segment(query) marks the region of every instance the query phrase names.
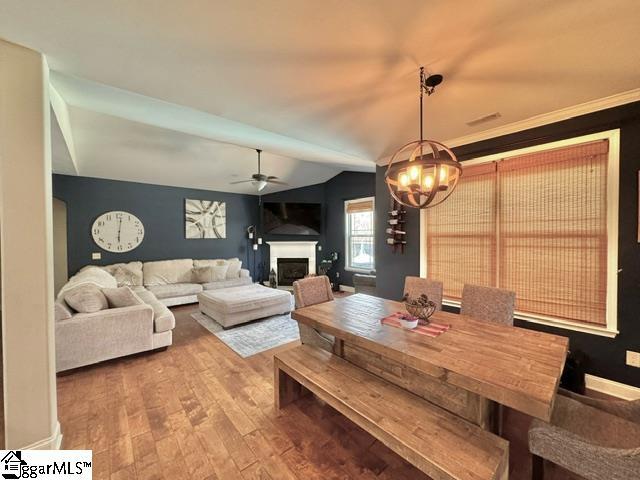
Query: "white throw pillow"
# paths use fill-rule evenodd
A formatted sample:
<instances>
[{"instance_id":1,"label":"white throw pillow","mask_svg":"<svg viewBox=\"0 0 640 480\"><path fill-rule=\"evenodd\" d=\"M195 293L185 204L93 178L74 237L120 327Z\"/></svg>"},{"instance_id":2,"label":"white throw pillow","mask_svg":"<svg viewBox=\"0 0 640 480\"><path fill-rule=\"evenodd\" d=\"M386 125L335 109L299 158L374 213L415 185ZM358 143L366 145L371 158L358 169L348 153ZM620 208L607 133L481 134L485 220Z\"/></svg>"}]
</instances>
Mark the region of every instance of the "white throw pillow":
<instances>
[{"instance_id":1,"label":"white throw pillow","mask_svg":"<svg viewBox=\"0 0 640 480\"><path fill-rule=\"evenodd\" d=\"M54 311L55 315L55 322L65 320L71 318L73 314L65 303L61 300L57 300L55 303L55 307Z\"/></svg>"},{"instance_id":2,"label":"white throw pillow","mask_svg":"<svg viewBox=\"0 0 640 480\"><path fill-rule=\"evenodd\" d=\"M211 267L213 273L212 277L212 281L222 281L226 279L226 276L229 265L227 262L219 262L219 263Z\"/></svg>"},{"instance_id":3,"label":"white throw pillow","mask_svg":"<svg viewBox=\"0 0 640 480\"><path fill-rule=\"evenodd\" d=\"M90 284L86 284L75 287L65 292L64 296L64 300L71 308L80 313L92 313L103 310L108 308L108 303L105 296L97 286Z\"/></svg>"},{"instance_id":4,"label":"white throw pillow","mask_svg":"<svg viewBox=\"0 0 640 480\"><path fill-rule=\"evenodd\" d=\"M192 269L193 277L193 282L198 283L208 283L213 281L213 267L209 266L205 266L201 267L195 267Z\"/></svg>"},{"instance_id":5,"label":"white throw pillow","mask_svg":"<svg viewBox=\"0 0 640 480\"><path fill-rule=\"evenodd\" d=\"M226 278L228 279L232 279L239 278L240 268L241 270L242 263L239 259L236 258L228 260L228 265L229 265L228 269L226 273Z\"/></svg>"},{"instance_id":6,"label":"white throw pillow","mask_svg":"<svg viewBox=\"0 0 640 480\"><path fill-rule=\"evenodd\" d=\"M109 308L119 308L139 305L143 305L145 302L128 287L124 286L125 287L102 289L102 292L108 300Z\"/></svg>"}]
</instances>

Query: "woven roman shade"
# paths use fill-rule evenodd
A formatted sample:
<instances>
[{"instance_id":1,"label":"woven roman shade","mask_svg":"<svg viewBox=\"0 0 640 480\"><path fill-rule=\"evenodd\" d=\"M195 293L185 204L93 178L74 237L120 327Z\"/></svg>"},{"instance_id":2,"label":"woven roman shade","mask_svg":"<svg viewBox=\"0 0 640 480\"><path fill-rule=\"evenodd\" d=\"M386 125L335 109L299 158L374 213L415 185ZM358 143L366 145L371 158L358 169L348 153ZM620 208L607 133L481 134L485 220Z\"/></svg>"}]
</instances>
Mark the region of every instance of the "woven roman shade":
<instances>
[{"instance_id":1,"label":"woven roman shade","mask_svg":"<svg viewBox=\"0 0 640 480\"><path fill-rule=\"evenodd\" d=\"M463 173L455 192L443 203L428 210L427 217L427 272L429 278L442 281L444 286L444 297L451 299L460 299L464 282L480 285L494 285L496 281L496 164L492 162L475 166L463 167Z\"/></svg>"},{"instance_id":2,"label":"woven roman shade","mask_svg":"<svg viewBox=\"0 0 640 480\"><path fill-rule=\"evenodd\" d=\"M530 314L606 326L607 270L607 189L608 141L602 140L508 158L504 160L464 168L457 192L442 204L427 212L427 277L444 281L446 299L460 299L463 283L492 286L516 291L517 311Z\"/></svg>"},{"instance_id":3,"label":"woven roman shade","mask_svg":"<svg viewBox=\"0 0 640 480\"><path fill-rule=\"evenodd\" d=\"M499 286L517 292L517 310L564 319L606 325L607 239L607 178L608 142L603 140L504 160L498 166L499 187Z\"/></svg>"},{"instance_id":4,"label":"woven roman shade","mask_svg":"<svg viewBox=\"0 0 640 480\"><path fill-rule=\"evenodd\" d=\"M369 212L373 211L374 207L373 200L361 200L363 201L348 202L346 208L346 212L350 214L360 212Z\"/></svg>"}]
</instances>

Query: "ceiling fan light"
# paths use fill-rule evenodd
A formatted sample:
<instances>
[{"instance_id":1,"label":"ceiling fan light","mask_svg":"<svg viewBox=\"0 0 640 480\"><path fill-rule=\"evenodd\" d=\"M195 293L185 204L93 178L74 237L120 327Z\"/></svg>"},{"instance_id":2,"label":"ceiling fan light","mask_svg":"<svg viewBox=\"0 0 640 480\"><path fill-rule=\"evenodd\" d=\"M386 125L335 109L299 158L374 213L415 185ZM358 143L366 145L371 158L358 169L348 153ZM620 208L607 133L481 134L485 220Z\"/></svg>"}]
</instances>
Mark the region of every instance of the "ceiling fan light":
<instances>
[{"instance_id":1,"label":"ceiling fan light","mask_svg":"<svg viewBox=\"0 0 640 480\"><path fill-rule=\"evenodd\" d=\"M267 183L265 180L254 180L253 182L252 180L252 185L256 188L258 192L263 190L266 187Z\"/></svg>"}]
</instances>

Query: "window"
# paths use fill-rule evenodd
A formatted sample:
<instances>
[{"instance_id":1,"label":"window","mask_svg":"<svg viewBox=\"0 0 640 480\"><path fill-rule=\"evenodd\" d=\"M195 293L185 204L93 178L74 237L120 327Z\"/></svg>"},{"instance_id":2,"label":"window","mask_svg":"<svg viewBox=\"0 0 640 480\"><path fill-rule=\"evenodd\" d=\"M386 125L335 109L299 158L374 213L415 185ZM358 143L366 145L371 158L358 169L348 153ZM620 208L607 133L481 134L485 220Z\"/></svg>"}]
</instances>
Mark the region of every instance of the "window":
<instances>
[{"instance_id":1,"label":"window","mask_svg":"<svg viewBox=\"0 0 640 480\"><path fill-rule=\"evenodd\" d=\"M345 247L346 255L346 269L348 270L368 272L375 269L374 238L374 197L345 201L346 236L346 243Z\"/></svg>"},{"instance_id":2,"label":"window","mask_svg":"<svg viewBox=\"0 0 640 480\"><path fill-rule=\"evenodd\" d=\"M618 160L619 131L615 130L469 161L463 163L463 174L456 191L446 202L422 213L422 274L444 282L444 294L449 304L459 303L463 285L467 283L505 288L517 292L516 317L526 320L610 336L616 335L617 286Z\"/></svg>"}]
</instances>

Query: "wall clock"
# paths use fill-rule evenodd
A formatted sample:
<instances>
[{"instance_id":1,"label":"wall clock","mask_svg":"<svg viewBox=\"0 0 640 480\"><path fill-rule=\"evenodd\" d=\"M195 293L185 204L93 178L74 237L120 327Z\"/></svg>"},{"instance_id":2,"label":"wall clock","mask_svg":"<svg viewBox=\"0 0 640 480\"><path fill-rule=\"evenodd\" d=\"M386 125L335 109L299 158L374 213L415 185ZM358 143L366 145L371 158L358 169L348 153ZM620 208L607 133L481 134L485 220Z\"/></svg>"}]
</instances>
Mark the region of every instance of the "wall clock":
<instances>
[{"instance_id":1,"label":"wall clock","mask_svg":"<svg viewBox=\"0 0 640 480\"><path fill-rule=\"evenodd\" d=\"M92 236L95 243L104 250L111 252L119 253L131 251L140 245L144 237L144 227L141 221L133 214L123 211L109 211L99 216L94 222L92 226Z\"/></svg>"}]
</instances>

